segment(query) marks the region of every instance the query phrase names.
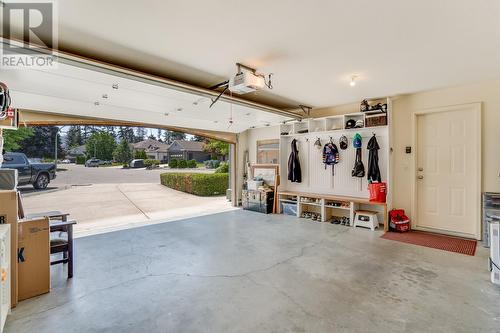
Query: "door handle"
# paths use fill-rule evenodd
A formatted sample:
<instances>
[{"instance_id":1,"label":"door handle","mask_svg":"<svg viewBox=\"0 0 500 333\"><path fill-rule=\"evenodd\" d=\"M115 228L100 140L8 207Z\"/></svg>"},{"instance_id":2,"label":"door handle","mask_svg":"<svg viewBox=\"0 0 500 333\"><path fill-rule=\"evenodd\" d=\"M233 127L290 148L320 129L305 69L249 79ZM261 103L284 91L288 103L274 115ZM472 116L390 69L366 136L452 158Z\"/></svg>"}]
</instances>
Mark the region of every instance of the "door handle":
<instances>
[{"instance_id":1,"label":"door handle","mask_svg":"<svg viewBox=\"0 0 500 333\"><path fill-rule=\"evenodd\" d=\"M417 179L421 180L422 179L425 177L423 175L419 175L418 177L417 175Z\"/></svg>"}]
</instances>

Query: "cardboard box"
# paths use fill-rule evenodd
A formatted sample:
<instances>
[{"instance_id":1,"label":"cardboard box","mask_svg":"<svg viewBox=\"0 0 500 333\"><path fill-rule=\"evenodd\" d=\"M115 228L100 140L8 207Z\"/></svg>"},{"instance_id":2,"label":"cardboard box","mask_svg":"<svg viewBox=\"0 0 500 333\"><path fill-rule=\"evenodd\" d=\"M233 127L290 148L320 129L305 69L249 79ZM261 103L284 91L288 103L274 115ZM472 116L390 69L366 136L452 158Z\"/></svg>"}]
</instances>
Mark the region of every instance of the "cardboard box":
<instances>
[{"instance_id":1,"label":"cardboard box","mask_svg":"<svg viewBox=\"0 0 500 333\"><path fill-rule=\"evenodd\" d=\"M49 222L48 218L38 218L36 219L19 221L18 226L18 299L19 301L50 292L50 241Z\"/></svg>"},{"instance_id":2,"label":"cardboard box","mask_svg":"<svg viewBox=\"0 0 500 333\"><path fill-rule=\"evenodd\" d=\"M17 253L18 245L18 235L17 231L18 215L18 209L17 192L14 190L2 190L0 193L0 225L5 223L11 225L11 275L11 307L13 308L17 305L18 297L18 286L17 282L18 276Z\"/></svg>"}]
</instances>

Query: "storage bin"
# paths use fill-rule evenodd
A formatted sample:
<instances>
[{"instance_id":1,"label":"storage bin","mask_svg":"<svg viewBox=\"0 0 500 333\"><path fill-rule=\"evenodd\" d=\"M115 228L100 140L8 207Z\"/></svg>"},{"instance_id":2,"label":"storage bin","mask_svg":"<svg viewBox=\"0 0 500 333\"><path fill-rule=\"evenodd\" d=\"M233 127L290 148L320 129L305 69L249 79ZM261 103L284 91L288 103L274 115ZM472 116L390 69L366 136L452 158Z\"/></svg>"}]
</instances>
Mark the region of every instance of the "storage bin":
<instances>
[{"instance_id":1,"label":"storage bin","mask_svg":"<svg viewBox=\"0 0 500 333\"><path fill-rule=\"evenodd\" d=\"M263 185L263 181L259 181L249 180L247 182L247 186L248 190L254 190L254 191L258 190L258 187Z\"/></svg>"},{"instance_id":2,"label":"storage bin","mask_svg":"<svg viewBox=\"0 0 500 333\"><path fill-rule=\"evenodd\" d=\"M297 216L297 204L295 203L288 203L282 202L281 205L281 209L282 213L286 215Z\"/></svg>"},{"instance_id":3,"label":"storage bin","mask_svg":"<svg viewBox=\"0 0 500 333\"><path fill-rule=\"evenodd\" d=\"M247 190L242 190L242 203L243 209L248 210L259 212L263 213L268 214L273 212L274 202L274 197L273 192L266 192Z\"/></svg>"},{"instance_id":4,"label":"storage bin","mask_svg":"<svg viewBox=\"0 0 500 333\"><path fill-rule=\"evenodd\" d=\"M387 115L384 113L385 114L367 115L366 114L365 123L365 127L383 126L387 125Z\"/></svg>"}]
</instances>

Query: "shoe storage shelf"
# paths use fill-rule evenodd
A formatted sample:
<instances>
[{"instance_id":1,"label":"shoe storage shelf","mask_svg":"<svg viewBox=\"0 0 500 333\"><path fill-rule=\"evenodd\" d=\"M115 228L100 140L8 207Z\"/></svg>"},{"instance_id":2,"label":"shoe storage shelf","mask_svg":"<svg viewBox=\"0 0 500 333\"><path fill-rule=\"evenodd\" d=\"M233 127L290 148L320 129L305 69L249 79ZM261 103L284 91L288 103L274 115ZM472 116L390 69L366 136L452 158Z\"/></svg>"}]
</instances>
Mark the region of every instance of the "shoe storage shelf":
<instances>
[{"instance_id":1,"label":"shoe storage shelf","mask_svg":"<svg viewBox=\"0 0 500 333\"><path fill-rule=\"evenodd\" d=\"M378 206L382 208L384 231L388 231L387 210L387 204L380 202L372 202L367 199L342 196L336 196L320 194L289 191L282 191L278 193L279 204L278 206L279 210L278 213L293 214L300 218L305 213L309 213L314 216L318 216L320 222L329 222L334 217L345 217L349 218L349 226L353 226L355 212L366 206Z\"/></svg>"}]
</instances>

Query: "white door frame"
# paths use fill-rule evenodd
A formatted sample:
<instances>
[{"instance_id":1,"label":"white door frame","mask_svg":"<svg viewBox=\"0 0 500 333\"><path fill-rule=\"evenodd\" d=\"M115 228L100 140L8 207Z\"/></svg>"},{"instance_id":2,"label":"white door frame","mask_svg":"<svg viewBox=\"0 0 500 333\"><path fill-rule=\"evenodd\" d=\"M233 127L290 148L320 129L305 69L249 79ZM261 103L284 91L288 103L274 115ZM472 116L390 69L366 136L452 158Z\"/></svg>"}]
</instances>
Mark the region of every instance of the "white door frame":
<instances>
[{"instance_id":1,"label":"white door frame","mask_svg":"<svg viewBox=\"0 0 500 333\"><path fill-rule=\"evenodd\" d=\"M477 134L477 138L476 156L469 156L469 158L476 158L479 164L477 170L477 197L476 201L477 209L477 219L476 232L473 234L466 234L454 232L439 231L440 233L463 237L471 238L471 236L478 240L481 240L481 200L482 178L481 174L482 168L482 154L481 150L482 144L482 120L481 116L482 102L477 102L475 103L469 103L433 108L420 110L413 113L412 118L412 144L413 150L410 177L411 175L411 187L412 185L411 196L412 221L411 223L412 229L425 231L436 232L436 230L434 229L422 227L417 227L418 215L417 202L418 198L417 193L417 177L416 173L417 167L418 143L417 132L417 122L418 116L433 113L455 111L461 110L465 107L469 107L475 111L478 129Z\"/></svg>"}]
</instances>

